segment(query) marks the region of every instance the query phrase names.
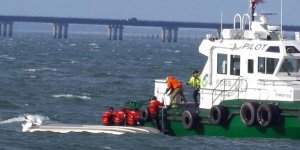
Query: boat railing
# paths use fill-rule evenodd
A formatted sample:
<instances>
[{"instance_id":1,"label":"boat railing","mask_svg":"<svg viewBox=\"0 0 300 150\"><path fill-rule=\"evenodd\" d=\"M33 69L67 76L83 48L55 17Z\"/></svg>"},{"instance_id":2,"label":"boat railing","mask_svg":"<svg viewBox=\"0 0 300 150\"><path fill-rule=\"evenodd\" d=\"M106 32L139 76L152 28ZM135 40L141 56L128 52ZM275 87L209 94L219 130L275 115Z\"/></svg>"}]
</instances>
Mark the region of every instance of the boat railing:
<instances>
[{"instance_id":1,"label":"boat railing","mask_svg":"<svg viewBox=\"0 0 300 150\"><path fill-rule=\"evenodd\" d=\"M246 90L245 88L240 90L240 94L242 92L252 92L250 91L254 92L253 91L260 93L264 93L261 95L268 96L269 94L269 93L268 89L262 88L250 88L248 86ZM215 91L215 93L218 92L223 92L227 93L225 92L229 93L231 91L233 93L235 93L231 90L215 89L206 88L202 88L201 94L207 94L212 95L213 91ZM265 98L262 98L259 96L256 98L251 98L254 99L261 100L265 100L268 98L263 97ZM230 96L230 94L225 94L226 96ZM213 103L217 100L216 97ZM259 95L260 95L261 94L256 94ZM239 98L241 98L240 95Z\"/></svg>"},{"instance_id":2,"label":"boat railing","mask_svg":"<svg viewBox=\"0 0 300 150\"><path fill-rule=\"evenodd\" d=\"M213 90L212 93L212 105L213 105L215 101L219 99L220 96L224 97L223 98L222 102L224 100L226 96L230 96L237 93L237 97L239 98L241 92L246 92L248 87L248 83L247 80L241 78L243 77L241 76L237 79L222 79L218 84ZM229 81L235 81L229 89L226 89L226 83ZM242 85L245 84L245 88L242 88ZM220 87L222 86L223 86L221 90ZM217 95L215 98L214 95Z\"/></svg>"},{"instance_id":3,"label":"boat railing","mask_svg":"<svg viewBox=\"0 0 300 150\"><path fill-rule=\"evenodd\" d=\"M271 80L263 79L259 79L258 82L258 84L266 86L285 86L289 87L293 85L300 85L300 82L299 81L297 82L289 80Z\"/></svg>"},{"instance_id":4,"label":"boat railing","mask_svg":"<svg viewBox=\"0 0 300 150\"><path fill-rule=\"evenodd\" d=\"M237 23L236 19L238 18L239 23L240 25L239 29L242 30L246 29L245 28L245 20L248 19L248 30L252 29L251 28L251 20L249 15L248 14L244 14L242 17L240 14L236 14L234 17L233 26L234 29L236 29L236 25Z\"/></svg>"}]
</instances>

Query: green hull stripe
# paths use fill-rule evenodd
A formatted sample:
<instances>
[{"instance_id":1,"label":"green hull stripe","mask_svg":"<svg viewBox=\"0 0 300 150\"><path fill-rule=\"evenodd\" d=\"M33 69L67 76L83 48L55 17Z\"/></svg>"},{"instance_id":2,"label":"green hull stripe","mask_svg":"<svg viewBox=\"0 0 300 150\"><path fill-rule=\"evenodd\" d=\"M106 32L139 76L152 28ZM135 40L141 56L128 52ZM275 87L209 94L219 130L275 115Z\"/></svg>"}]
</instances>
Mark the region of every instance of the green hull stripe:
<instances>
[{"instance_id":1,"label":"green hull stripe","mask_svg":"<svg viewBox=\"0 0 300 150\"><path fill-rule=\"evenodd\" d=\"M209 115L209 110L203 111L204 110L197 111L199 117L201 115L201 120L196 124L194 126L191 130L184 129L181 120L181 113L185 110L183 109L177 108L169 110L164 116L167 116L168 121L165 120L164 126L164 130L167 134L179 136L201 135L206 136L214 136L237 137L256 137L279 138L285 138L300 139L300 133L299 135L300 127L300 121L298 117L300 113L300 103L292 102L274 102L266 101L264 102L260 101L259 104L266 103L270 104L272 103L280 108L280 117L278 121L273 126L269 127L262 127L257 123L254 125L249 127L245 125L241 120L239 113L241 105L246 101L243 100L231 100L227 101L223 101L220 105L224 106L228 109L230 116L225 125L211 125ZM152 122L147 122L145 126L155 127ZM161 119L161 115L159 115L160 120L159 123L162 123Z\"/></svg>"}]
</instances>

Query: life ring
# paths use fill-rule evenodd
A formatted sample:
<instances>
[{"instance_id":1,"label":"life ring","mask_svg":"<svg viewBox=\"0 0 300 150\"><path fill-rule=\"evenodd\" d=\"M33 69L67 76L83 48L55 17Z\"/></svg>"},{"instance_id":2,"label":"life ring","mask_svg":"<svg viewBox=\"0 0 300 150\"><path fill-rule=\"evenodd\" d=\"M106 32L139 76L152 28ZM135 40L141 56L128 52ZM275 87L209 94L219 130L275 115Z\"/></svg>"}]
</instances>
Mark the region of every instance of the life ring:
<instances>
[{"instance_id":1,"label":"life ring","mask_svg":"<svg viewBox=\"0 0 300 150\"><path fill-rule=\"evenodd\" d=\"M195 113L191 113L191 112L187 110L182 113L182 117L181 119L183 128L189 130L193 128L196 123L197 119L197 117Z\"/></svg>"},{"instance_id":2,"label":"life ring","mask_svg":"<svg viewBox=\"0 0 300 150\"><path fill-rule=\"evenodd\" d=\"M226 121L228 117L228 112L227 108L221 105L214 105L210 110L210 119L212 124L216 125L220 125L225 124Z\"/></svg>"},{"instance_id":3,"label":"life ring","mask_svg":"<svg viewBox=\"0 0 300 150\"><path fill-rule=\"evenodd\" d=\"M147 108L145 107L144 107L139 111L140 115L139 115L141 120L143 120L145 122L149 120L149 112Z\"/></svg>"},{"instance_id":4,"label":"life ring","mask_svg":"<svg viewBox=\"0 0 300 150\"><path fill-rule=\"evenodd\" d=\"M280 109L276 106L272 104L263 104L259 106L257 112L257 120L260 126L264 127L268 127L273 125L277 122L278 122L280 114Z\"/></svg>"},{"instance_id":5,"label":"life ring","mask_svg":"<svg viewBox=\"0 0 300 150\"><path fill-rule=\"evenodd\" d=\"M240 111L240 117L243 123L247 126L251 126L255 124L256 123L257 117L256 118L257 112L258 104L254 102L246 102L241 106Z\"/></svg>"}]
</instances>

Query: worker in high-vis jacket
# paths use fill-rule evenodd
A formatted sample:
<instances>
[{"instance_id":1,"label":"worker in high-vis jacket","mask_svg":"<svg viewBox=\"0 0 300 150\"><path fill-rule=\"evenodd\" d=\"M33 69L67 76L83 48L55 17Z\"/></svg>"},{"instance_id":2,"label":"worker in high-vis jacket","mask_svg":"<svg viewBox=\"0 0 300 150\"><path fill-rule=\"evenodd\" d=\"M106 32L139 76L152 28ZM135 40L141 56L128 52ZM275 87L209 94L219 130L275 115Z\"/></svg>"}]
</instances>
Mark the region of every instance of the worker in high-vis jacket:
<instances>
[{"instance_id":1,"label":"worker in high-vis jacket","mask_svg":"<svg viewBox=\"0 0 300 150\"><path fill-rule=\"evenodd\" d=\"M169 95L171 95L170 100L171 98L171 107L177 107L176 102L176 96L179 95L180 95L181 99L181 101L183 101L186 105L187 101L183 93L183 86L181 82L177 80L176 80L174 76L169 76L166 78L167 88L165 92L165 94L167 94L169 90L170 91Z\"/></svg>"},{"instance_id":2,"label":"worker in high-vis jacket","mask_svg":"<svg viewBox=\"0 0 300 150\"><path fill-rule=\"evenodd\" d=\"M195 104L196 108L198 105L198 98L197 98L199 94L199 92L201 80L199 71L195 70L190 78L186 83L188 85L194 86L193 87L194 89L193 93L193 97Z\"/></svg>"}]
</instances>

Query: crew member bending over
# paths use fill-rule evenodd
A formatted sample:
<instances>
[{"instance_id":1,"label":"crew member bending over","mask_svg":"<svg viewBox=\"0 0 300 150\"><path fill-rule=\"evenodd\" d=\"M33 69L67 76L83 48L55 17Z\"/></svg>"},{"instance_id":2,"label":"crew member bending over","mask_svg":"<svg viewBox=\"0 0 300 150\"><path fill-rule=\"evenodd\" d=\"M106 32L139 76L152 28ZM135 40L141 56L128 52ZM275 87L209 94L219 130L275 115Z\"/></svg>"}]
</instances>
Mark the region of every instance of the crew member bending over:
<instances>
[{"instance_id":1,"label":"crew member bending over","mask_svg":"<svg viewBox=\"0 0 300 150\"><path fill-rule=\"evenodd\" d=\"M177 80L176 80L174 76L168 76L166 80L167 86L167 88L165 92L166 95L168 91L171 90L169 95L171 95L170 100L171 98L171 107L177 107L176 104L176 96L179 95L181 96L181 101L184 101L186 105L187 101L183 93L183 88L181 83Z\"/></svg>"}]
</instances>

